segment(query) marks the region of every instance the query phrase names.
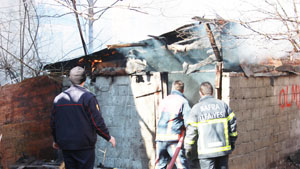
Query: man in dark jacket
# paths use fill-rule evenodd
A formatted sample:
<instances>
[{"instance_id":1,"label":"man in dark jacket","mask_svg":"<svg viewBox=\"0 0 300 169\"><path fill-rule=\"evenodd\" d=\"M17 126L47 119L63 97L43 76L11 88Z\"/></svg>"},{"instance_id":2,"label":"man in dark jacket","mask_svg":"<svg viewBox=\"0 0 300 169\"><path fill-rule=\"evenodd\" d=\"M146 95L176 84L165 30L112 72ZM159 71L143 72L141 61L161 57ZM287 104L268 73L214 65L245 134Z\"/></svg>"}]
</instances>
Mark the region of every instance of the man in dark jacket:
<instances>
[{"instance_id":1,"label":"man in dark jacket","mask_svg":"<svg viewBox=\"0 0 300 169\"><path fill-rule=\"evenodd\" d=\"M193 144L196 142L198 136L197 145L197 151L201 169L228 169L228 158L229 154L233 151L235 142L237 138L236 122L236 118L233 112L226 103L213 97L213 89L212 85L208 82L203 82L200 86L200 102L193 106L188 119L188 123L184 145L186 152L187 157L189 157L191 153Z\"/></svg>"},{"instance_id":2,"label":"man in dark jacket","mask_svg":"<svg viewBox=\"0 0 300 169\"><path fill-rule=\"evenodd\" d=\"M184 135L185 125L185 118L187 118L190 111L190 107L187 99L183 96L184 88L184 82L178 80L173 83L172 87L172 91L170 95L163 99L162 103L160 105L159 110L160 114L160 118L158 122L156 138L156 164L155 169L165 169L167 165L169 160L172 158L180 138ZM187 169L189 168L185 154L183 149L181 149L175 162L177 169Z\"/></svg>"},{"instance_id":3,"label":"man in dark jacket","mask_svg":"<svg viewBox=\"0 0 300 169\"><path fill-rule=\"evenodd\" d=\"M97 138L96 133L111 143L114 148L115 146L115 138L110 135L103 118L97 101L94 95L90 91L83 87L86 79L85 70L78 66L71 69L69 78L73 85L70 88L56 96L54 100L53 109L51 116L51 127L54 140L53 144L53 148L62 150L65 164L67 169L94 169L95 153L95 146Z\"/></svg>"}]
</instances>

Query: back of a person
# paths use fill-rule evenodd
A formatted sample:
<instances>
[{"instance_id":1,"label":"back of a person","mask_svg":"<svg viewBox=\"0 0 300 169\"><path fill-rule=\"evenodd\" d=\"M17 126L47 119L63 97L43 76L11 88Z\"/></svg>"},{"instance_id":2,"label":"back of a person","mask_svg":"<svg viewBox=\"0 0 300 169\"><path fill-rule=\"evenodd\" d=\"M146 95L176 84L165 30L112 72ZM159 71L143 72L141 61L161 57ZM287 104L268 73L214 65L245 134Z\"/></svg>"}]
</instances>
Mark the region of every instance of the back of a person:
<instances>
[{"instance_id":1,"label":"back of a person","mask_svg":"<svg viewBox=\"0 0 300 169\"><path fill-rule=\"evenodd\" d=\"M70 88L63 92L55 98L54 104L56 111L56 127L60 129L56 133L57 138L57 142L62 149L66 149L71 150L92 148L97 140L92 136L96 135L91 126L89 118L88 113L85 109L85 104L86 100L90 97L88 92L83 88L79 86L71 86Z\"/></svg>"},{"instance_id":2,"label":"back of a person","mask_svg":"<svg viewBox=\"0 0 300 169\"><path fill-rule=\"evenodd\" d=\"M53 141L52 147L55 149L61 149L62 151L66 169L93 169L95 160L95 145L97 138L97 134L111 143L114 148L116 143L114 137L110 135L103 118L97 100L92 93L82 86L84 86L86 78L86 74L84 68L77 66L70 70L69 78L72 84L70 88L60 94L54 99L53 108L51 114L50 126L52 131Z\"/></svg>"},{"instance_id":3,"label":"back of a person","mask_svg":"<svg viewBox=\"0 0 300 169\"><path fill-rule=\"evenodd\" d=\"M182 129L184 124L183 120L183 116L181 112L181 108L184 101L184 97L174 94L172 94L168 96L163 100L163 106L161 109L161 115L160 119L158 123L157 132L157 139L160 140L178 140L178 137L181 132Z\"/></svg>"},{"instance_id":4,"label":"back of a person","mask_svg":"<svg viewBox=\"0 0 300 169\"><path fill-rule=\"evenodd\" d=\"M184 169L188 169L189 167L183 149L176 146L180 145L179 142L182 144L184 133L185 126L184 123L184 118L188 116L190 109L188 102L185 98L183 94L184 90L184 83L180 80L173 81L171 94L164 98L159 107L160 117L158 124L156 136L156 160L155 169L164 169L168 166L168 162L172 157L172 161L169 165L169 167L175 164L177 168ZM178 155L174 155L176 150L177 154Z\"/></svg>"},{"instance_id":5,"label":"back of a person","mask_svg":"<svg viewBox=\"0 0 300 169\"><path fill-rule=\"evenodd\" d=\"M229 134L227 126L228 120L227 122L228 113L224 103L220 100L216 99L212 96L204 96L199 103L195 105L195 108L198 112L197 120L198 122L198 130L201 134L198 139L198 145L202 145L198 147L198 152L199 158L209 158L227 155L227 154L231 153L231 146L229 143Z\"/></svg>"}]
</instances>

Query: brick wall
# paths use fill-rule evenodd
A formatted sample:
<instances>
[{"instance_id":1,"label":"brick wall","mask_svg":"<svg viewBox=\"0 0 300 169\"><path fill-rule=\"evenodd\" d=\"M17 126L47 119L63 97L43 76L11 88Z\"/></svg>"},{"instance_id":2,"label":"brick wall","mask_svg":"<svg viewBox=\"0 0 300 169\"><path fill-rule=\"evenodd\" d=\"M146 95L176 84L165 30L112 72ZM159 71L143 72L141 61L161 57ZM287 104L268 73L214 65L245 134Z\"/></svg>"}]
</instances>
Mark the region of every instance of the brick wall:
<instances>
[{"instance_id":1,"label":"brick wall","mask_svg":"<svg viewBox=\"0 0 300 169\"><path fill-rule=\"evenodd\" d=\"M248 78L238 73L224 73L223 76L222 94L223 100L227 102L236 114L238 125L238 139L236 145L236 149L230 157L230 163L229 165L231 169L239 169L243 168L248 169L268 169L274 167L278 161L283 159L291 153L295 152L299 149L300 145L300 80L299 76L267 77L255 77Z\"/></svg>"},{"instance_id":2,"label":"brick wall","mask_svg":"<svg viewBox=\"0 0 300 169\"><path fill-rule=\"evenodd\" d=\"M61 88L59 84L45 76L39 77L25 80L19 84L0 86L0 132L3 136L1 146L4 152L4 156L8 165L14 164L16 160L20 158L23 152L27 155L42 159L51 157L55 153L51 147L52 143L52 138L50 132L49 122L50 118L50 113L54 97L60 92Z\"/></svg>"}]
</instances>

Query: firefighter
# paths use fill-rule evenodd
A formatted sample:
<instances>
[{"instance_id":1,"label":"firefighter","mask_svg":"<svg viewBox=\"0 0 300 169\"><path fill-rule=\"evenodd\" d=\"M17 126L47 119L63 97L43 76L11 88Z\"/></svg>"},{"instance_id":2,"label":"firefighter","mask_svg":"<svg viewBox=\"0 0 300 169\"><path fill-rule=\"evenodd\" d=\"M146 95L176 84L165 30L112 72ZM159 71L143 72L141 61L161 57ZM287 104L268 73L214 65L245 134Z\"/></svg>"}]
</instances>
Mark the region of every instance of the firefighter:
<instances>
[{"instance_id":1,"label":"firefighter","mask_svg":"<svg viewBox=\"0 0 300 169\"><path fill-rule=\"evenodd\" d=\"M157 128L156 141L156 160L155 169L164 169L167 167L168 161L172 158L174 153L180 137L184 135L185 125L184 121L186 117L187 118L191 108L190 107L187 99L183 96L184 88L184 84L181 80L176 80L172 85L172 89L171 94L164 98L162 102L159 107L160 117ZM176 167L179 169L188 169L189 167L183 148L181 148L179 152L178 156L175 162Z\"/></svg>"},{"instance_id":2,"label":"firefighter","mask_svg":"<svg viewBox=\"0 0 300 169\"><path fill-rule=\"evenodd\" d=\"M188 124L184 141L184 146L186 153L187 158L190 158L193 144L196 143L197 138L197 151L200 165L201 169L228 169L228 159L229 155L234 149L235 142L237 138L237 127L235 114L233 112L226 103L213 97L213 89L212 85L208 82L203 82L200 86L200 98L199 102L193 106L188 120Z\"/></svg>"},{"instance_id":3,"label":"firefighter","mask_svg":"<svg viewBox=\"0 0 300 169\"><path fill-rule=\"evenodd\" d=\"M71 87L54 98L53 109L51 116L51 127L54 140L53 144L53 148L62 150L66 169L94 169L95 153L95 146L97 138L96 133L111 143L114 148L116 143L114 137L110 135L103 118L97 101L94 95L83 86L85 82L86 78L85 70L78 66L71 69L69 78L72 83Z\"/></svg>"}]
</instances>

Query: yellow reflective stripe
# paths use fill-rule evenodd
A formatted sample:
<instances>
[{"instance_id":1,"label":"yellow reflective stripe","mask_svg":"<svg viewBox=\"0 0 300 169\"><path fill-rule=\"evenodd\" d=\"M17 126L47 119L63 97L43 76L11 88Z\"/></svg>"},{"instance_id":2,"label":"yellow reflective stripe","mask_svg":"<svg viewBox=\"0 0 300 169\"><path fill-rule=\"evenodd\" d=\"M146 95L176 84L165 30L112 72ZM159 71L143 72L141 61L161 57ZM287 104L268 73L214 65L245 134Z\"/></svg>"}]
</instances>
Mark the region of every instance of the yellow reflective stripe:
<instances>
[{"instance_id":1,"label":"yellow reflective stripe","mask_svg":"<svg viewBox=\"0 0 300 169\"><path fill-rule=\"evenodd\" d=\"M196 122L190 122L187 124L195 127L198 127L198 123Z\"/></svg>"},{"instance_id":2,"label":"yellow reflective stripe","mask_svg":"<svg viewBox=\"0 0 300 169\"><path fill-rule=\"evenodd\" d=\"M199 138L203 138L202 134L203 132L202 133L203 129L201 128L205 125L216 123L223 123L224 127L224 132L225 136L226 146L230 146L229 143L229 134L228 129L227 118L222 118L220 119L216 119L208 120L201 122L199 122L200 126L199 130L200 130L199 134L200 134ZM204 141L200 141L201 145L202 143L201 147L204 147Z\"/></svg>"},{"instance_id":3,"label":"yellow reflective stripe","mask_svg":"<svg viewBox=\"0 0 300 169\"><path fill-rule=\"evenodd\" d=\"M204 154L213 153L225 151L231 150L231 146L230 145L228 146L217 148L208 149L200 150L199 149L198 154Z\"/></svg>"},{"instance_id":4,"label":"yellow reflective stripe","mask_svg":"<svg viewBox=\"0 0 300 169\"><path fill-rule=\"evenodd\" d=\"M228 134L231 136L237 136L237 132L233 132L233 133Z\"/></svg>"},{"instance_id":5,"label":"yellow reflective stripe","mask_svg":"<svg viewBox=\"0 0 300 169\"><path fill-rule=\"evenodd\" d=\"M227 118L228 122L229 121L235 116L234 112L232 112Z\"/></svg>"},{"instance_id":6,"label":"yellow reflective stripe","mask_svg":"<svg viewBox=\"0 0 300 169\"><path fill-rule=\"evenodd\" d=\"M196 142L194 140L188 141L190 140L185 140L187 144L192 145Z\"/></svg>"},{"instance_id":7,"label":"yellow reflective stripe","mask_svg":"<svg viewBox=\"0 0 300 169\"><path fill-rule=\"evenodd\" d=\"M220 119L215 119L205 120L198 122L189 122L188 124L195 127L198 127L199 124L204 124L219 123L223 123L227 122L227 119L226 118L222 118Z\"/></svg>"},{"instance_id":8,"label":"yellow reflective stripe","mask_svg":"<svg viewBox=\"0 0 300 169\"><path fill-rule=\"evenodd\" d=\"M213 123L225 123L226 122L227 124L227 119L223 118L219 118L221 119L213 119L197 122L200 124L201 123L205 124L206 123L210 124Z\"/></svg>"},{"instance_id":9,"label":"yellow reflective stripe","mask_svg":"<svg viewBox=\"0 0 300 169\"><path fill-rule=\"evenodd\" d=\"M179 134L157 134L156 136L156 140L164 141L173 140L178 140L180 136Z\"/></svg>"},{"instance_id":10,"label":"yellow reflective stripe","mask_svg":"<svg viewBox=\"0 0 300 169\"><path fill-rule=\"evenodd\" d=\"M224 123L224 132L225 136L226 146L229 146L229 137L228 124L226 120L226 124L224 121L223 125Z\"/></svg>"}]
</instances>

